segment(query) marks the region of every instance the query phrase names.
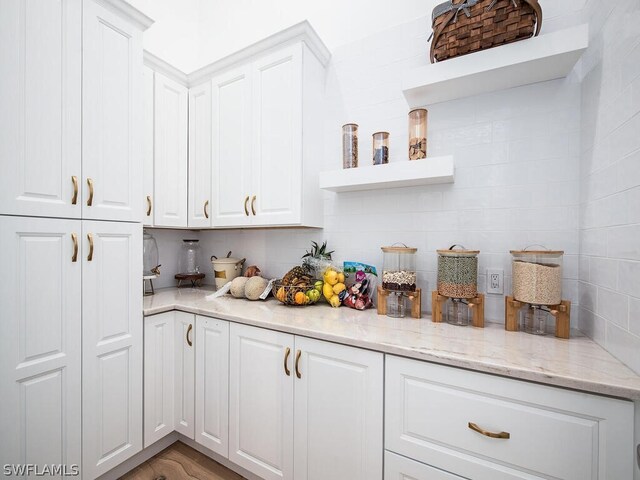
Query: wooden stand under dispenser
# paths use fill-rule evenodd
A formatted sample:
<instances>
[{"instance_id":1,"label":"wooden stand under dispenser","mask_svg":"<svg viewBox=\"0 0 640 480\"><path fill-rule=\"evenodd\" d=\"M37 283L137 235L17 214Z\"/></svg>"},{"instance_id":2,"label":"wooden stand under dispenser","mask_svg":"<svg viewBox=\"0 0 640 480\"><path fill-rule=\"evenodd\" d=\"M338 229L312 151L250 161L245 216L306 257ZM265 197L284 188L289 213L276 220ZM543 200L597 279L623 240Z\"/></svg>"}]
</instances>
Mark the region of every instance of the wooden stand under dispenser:
<instances>
[{"instance_id":1,"label":"wooden stand under dispenser","mask_svg":"<svg viewBox=\"0 0 640 480\"><path fill-rule=\"evenodd\" d=\"M410 317L418 319L422 318L421 310L421 289L417 288L415 291L401 292L408 300L410 304ZM380 286L377 287L377 311L378 315L387 315L387 299L390 294L395 294L399 292L384 289Z\"/></svg>"},{"instance_id":2,"label":"wooden stand under dispenser","mask_svg":"<svg viewBox=\"0 0 640 480\"><path fill-rule=\"evenodd\" d=\"M560 304L546 307L551 315L556 318L555 335L557 338L570 339L570 318L571 302L567 300L563 300ZM516 300L511 296L505 297L505 330L510 331L519 331L519 313L522 308L528 304Z\"/></svg>"},{"instance_id":3,"label":"wooden stand under dispenser","mask_svg":"<svg viewBox=\"0 0 640 480\"><path fill-rule=\"evenodd\" d=\"M484 328L484 302L485 298L484 294L477 294L477 296L466 300L470 309L472 309L472 326L480 328ZM439 294L437 290L432 292L432 321L435 323L439 323L443 322L443 310L446 303L450 298Z\"/></svg>"}]
</instances>

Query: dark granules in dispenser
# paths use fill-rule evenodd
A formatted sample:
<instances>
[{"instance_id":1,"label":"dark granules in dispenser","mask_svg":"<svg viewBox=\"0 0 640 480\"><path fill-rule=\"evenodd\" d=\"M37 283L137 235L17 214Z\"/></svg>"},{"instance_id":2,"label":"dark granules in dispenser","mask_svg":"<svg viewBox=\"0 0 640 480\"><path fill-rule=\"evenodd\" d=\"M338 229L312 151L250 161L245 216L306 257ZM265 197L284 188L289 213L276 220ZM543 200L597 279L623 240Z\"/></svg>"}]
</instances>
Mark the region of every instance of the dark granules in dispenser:
<instances>
[{"instance_id":1,"label":"dark granules in dispenser","mask_svg":"<svg viewBox=\"0 0 640 480\"><path fill-rule=\"evenodd\" d=\"M406 284L390 283L392 282L384 283L383 281L382 285L383 289L395 291L410 292L415 292L417 287L415 283L413 284Z\"/></svg>"}]
</instances>

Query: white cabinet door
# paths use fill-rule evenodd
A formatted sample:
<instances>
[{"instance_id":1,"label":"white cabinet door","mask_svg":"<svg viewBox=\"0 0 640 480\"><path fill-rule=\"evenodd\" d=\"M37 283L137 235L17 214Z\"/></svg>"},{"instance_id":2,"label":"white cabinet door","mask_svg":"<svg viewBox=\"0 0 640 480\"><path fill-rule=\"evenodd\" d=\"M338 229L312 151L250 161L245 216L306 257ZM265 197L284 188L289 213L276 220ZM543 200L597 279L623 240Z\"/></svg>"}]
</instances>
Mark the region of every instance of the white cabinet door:
<instances>
[{"instance_id":1,"label":"white cabinet door","mask_svg":"<svg viewBox=\"0 0 640 480\"><path fill-rule=\"evenodd\" d=\"M384 480L463 480L463 478L445 471L437 469L402 456L387 451L384 455Z\"/></svg>"},{"instance_id":2,"label":"white cabinet door","mask_svg":"<svg viewBox=\"0 0 640 480\"><path fill-rule=\"evenodd\" d=\"M82 385L83 397L83 477L93 478L104 473L142 449L143 342L142 295L142 224L83 221L83 240L85 254L83 258L82 329L83 361Z\"/></svg>"},{"instance_id":3,"label":"white cabinet door","mask_svg":"<svg viewBox=\"0 0 640 480\"><path fill-rule=\"evenodd\" d=\"M149 446L174 430L174 320L176 312L172 311L144 318L144 448Z\"/></svg>"},{"instance_id":4,"label":"white cabinet door","mask_svg":"<svg viewBox=\"0 0 640 480\"><path fill-rule=\"evenodd\" d=\"M194 438L195 379L195 355L194 348L195 326L195 318L193 314L176 311L174 335L175 341L175 369L173 382L175 386L174 407L175 430L192 439Z\"/></svg>"},{"instance_id":5,"label":"white cabinet door","mask_svg":"<svg viewBox=\"0 0 640 480\"><path fill-rule=\"evenodd\" d=\"M59 0L46 2L24 1L8 1L2 3L0 18L0 104L2 108L0 121L0 214L30 215L79 218L81 213L80 198L73 204L74 180L81 182L81 83L82 13L80 0Z\"/></svg>"},{"instance_id":6,"label":"white cabinet door","mask_svg":"<svg viewBox=\"0 0 640 480\"><path fill-rule=\"evenodd\" d=\"M152 226L154 222L153 210L154 192L154 85L154 71L150 68L144 65L143 70L143 100L144 104L143 109L143 169L143 222L145 226Z\"/></svg>"},{"instance_id":7,"label":"white cabinet door","mask_svg":"<svg viewBox=\"0 0 640 480\"><path fill-rule=\"evenodd\" d=\"M251 147L255 141L251 131L251 66L246 65L213 78L211 82L212 96L212 184L211 209L212 225L220 227L251 225L252 220L250 215L251 181L252 176Z\"/></svg>"},{"instance_id":8,"label":"white cabinet door","mask_svg":"<svg viewBox=\"0 0 640 480\"><path fill-rule=\"evenodd\" d=\"M230 330L230 353L229 460L266 480L293 479L293 393L292 358L286 365L287 348L292 355L294 336L283 333L232 323Z\"/></svg>"},{"instance_id":9,"label":"white cabinet door","mask_svg":"<svg viewBox=\"0 0 640 480\"><path fill-rule=\"evenodd\" d=\"M379 353L296 336L295 340L296 358L295 402L294 409L295 464L294 469L296 480L348 479L353 480L383 480L383 354Z\"/></svg>"},{"instance_id":10,"label":"white cabinet door","mask_svg":"<svg viewBox=\"0 0 640 480\"><path fill-rule=\"evenodd\" d=\"M211 98L211 81L189 89L189 175L188 194L189 198L188 227L211 227L211 151L211 111L212 107Z\"/></svg>"},{"instance_id":11,"label":"white cabinet door","mask_svg":"<svg viewBox=\"0 0 640 480\"><path fill-rule=\"evenodd\" d=\"M302 180L302 42L256 60L252 67L253 104L252 155L252 175L251 206L254 225L281 225L301 223Z\"/></svg>"},{"instance_id":12,"label":"white cabinet door","mask_svg":"<svg viewBox=\"0 0 640 480\"><path fill-rule=\"evenodd\" d=\"M142 31L102 4L91 0L83 2L83 102L82 106L83 204L83 219L138 221L142 220L142 150L141 146L142 102L141 92L142 76Z\"/></svg>"},{"instance_id":13,"label":"white cabinet door","mask_svg":"<svg viewBox=\"0 0 640 480\"><path fill-rule=\"evenodd\" d=\"M72 220L40 219L0 216L0 264L7 280L0 289L0 303L2 310L0 325L0 396L2 400L0 411L0 423L2 430L0 437L0 464L55 464L80 465L81 458L81 254L79 250L75 262L73 234L80 238L81 222Z\"/></svg>"},{"instance_id":14,"label":"white cabinet door","mask_svg":"<svg viewBox=\"0 0 640 480\"><path fill-rule=\"evenodd\" d=\"M228 459L229 435L229 323L218 319L196 316L196 373L197 377L196 388L196 428L195 441Z\"/></svg>"},{"instance_id":15,"label":"white cabinet door","mask_svg":"<svg viewBox=\"0 0 640 480\"><path fill-rule=\"evenodd\" d=\"M154 192L155 196L154 217L155 225L160 226L187 227L187 147L188 103L187 88L157 72L155 76L155 137L154 160Z\"/></svg>"}]
</instances>

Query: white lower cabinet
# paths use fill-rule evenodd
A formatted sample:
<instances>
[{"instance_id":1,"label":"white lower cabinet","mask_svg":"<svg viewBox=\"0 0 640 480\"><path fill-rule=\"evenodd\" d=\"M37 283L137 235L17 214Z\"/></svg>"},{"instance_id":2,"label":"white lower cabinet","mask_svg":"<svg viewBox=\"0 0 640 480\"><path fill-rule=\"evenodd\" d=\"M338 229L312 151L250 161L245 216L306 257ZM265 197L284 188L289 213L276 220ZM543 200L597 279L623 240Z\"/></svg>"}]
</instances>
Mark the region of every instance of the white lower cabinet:
<instances>
[{"instance_id":1,"label":"white lower cabinet","mask_svg":"<svg viewBox=\"0 0 640 480\"><path fill-rule=\"evenodd\" d=\"M384 455L384 480L465 480L458 476L432 467L410 459L387 451Z\"/></svg>"},{"instance_id":2,"label":"white lower cabinet","mask_svg":"<svg viewBox=\"0 0 640 480\"><path fill-rule=\"evenodd\" d=\"M633 478L633 403L628 402L412 360L387 355L385 390L385 449L463 477L481 480L559 478L566 480Z\"/></svg>"},{"instance_id":3,"label":"white lower cabinet","mask_svg":"<svg viewBox=\"0 0 640 480\"><path fill-rule=\"evenodd\" d=\"M291 356L294 348L294 336L283 333L232 323L230 330L229 460L266 480L285 479L293 479L293 378L291 374L292 364Z\"/></svg>"},{"instance_id":4,"label":"white lower cabinet","mask_svg":"<svg viewBox=\"0 0 640 480\"><path fill-rule=\"evenodd\" d=\"M383 354L358 349L233 323L230 330L230 439L229 460L267 480L276 479L317 480L330 478L373 480L382 478Z\"/></svg>"},{"instance_id":5,"label":"white lower cabinet","mask_svg":"<svg viewBox=\"0 0 640 480\"><path fill-rule=\"evenodd\" d=\"M82 382L83 478L95 478L121 463L142 449L143 387L143 329L141 284L142 262L142 225L117 222L83 221L82 316Z\"/></svg>"},{"instance_id":6,"label":"white lower cabinet","mask_svg":"<svg viewBox=\"0 0 640 480\"><path fill-rule=\"evenodd\" d=\"M175 430L194 440L195 379L195 354L194 350L195 318L193 314L176 311L175 316L175 330L174 338L175 342L174 385L175 389L174 396L174 408Z\"/></svg>"},{"instance_id":7,"label":"white lower cabinet","mask_svg":"<svg viewBox=\"0 0 640 480\"><path fill-rule=\"evenodd\" d=\"M226 458L229 452L229 322L213 318L196 316L196 369L195 404L195 441Z\"/></svg>"},{"instance_id":8,"label":"white lower cabinet","mask_svg":"<svg viewBox=\"0 0 640 480\"><path fill-rule=\"evenodd\" d=\"M76 220L49 219L0 216L0 260L6 280L0 290L0 304L2 308L2 319L0 323L0 396L2 400L0 411L0 464L56 464L81 465L81 365L82 245L73 241L80 238L82 223Z\"/></svg>"},{"instance_id":9,"label":"white lower cabinet","mask_svg":"<svg viewBox=\"0 0 640 480\"><path fill-rule=\"evenodd\" d=\"M330 479L373 480L382 478L383 426L383 355L376 352L295 336L296 354L294 404L294 476L296 480L319 480Z\"/></svg>"},{"instance_id":10,"label":"white lower cabinet","mask_svg":"<svg viewBox=\"0 0 640 480\"><path fill-rule=\"evenodd\" d=\"M175 430L174 410L174 335L174 325L176 312L172 311L144 318L144 448L146 448Z\"/></svg>"}]
</instances>

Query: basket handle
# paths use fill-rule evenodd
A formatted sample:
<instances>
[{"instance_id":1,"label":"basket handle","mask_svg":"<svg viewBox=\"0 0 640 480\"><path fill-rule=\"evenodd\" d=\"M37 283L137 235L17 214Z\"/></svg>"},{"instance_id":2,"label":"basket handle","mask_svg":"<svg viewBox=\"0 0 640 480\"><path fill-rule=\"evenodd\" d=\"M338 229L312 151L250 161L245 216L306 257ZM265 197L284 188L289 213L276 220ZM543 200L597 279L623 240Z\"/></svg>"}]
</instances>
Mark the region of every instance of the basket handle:
<instances>
[{"instance_id":1,"label":"basket handle","mask_svg":"<svg viewBox=\"0 0 640 480\"><path fill-rule=\"evenodd\" d=\"M534 11L536 18L536 28L534 36L538 36L540 34L542 23L543 18L543 14L542 9L538 1L539 0L524 0Z\"/></svg>"}]
</instances>

